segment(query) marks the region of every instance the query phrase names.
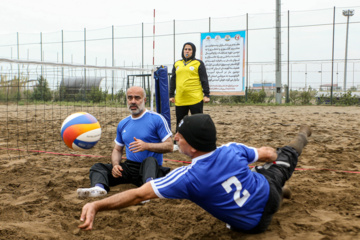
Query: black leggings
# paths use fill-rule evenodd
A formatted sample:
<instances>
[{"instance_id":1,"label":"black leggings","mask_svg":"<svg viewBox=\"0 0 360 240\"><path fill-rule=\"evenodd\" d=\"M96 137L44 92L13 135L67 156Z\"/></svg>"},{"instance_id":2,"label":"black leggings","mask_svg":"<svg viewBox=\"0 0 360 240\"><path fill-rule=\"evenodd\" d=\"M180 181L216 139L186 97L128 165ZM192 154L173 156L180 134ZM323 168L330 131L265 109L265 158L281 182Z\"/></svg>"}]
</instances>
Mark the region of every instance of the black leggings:
<instances>
[{"instance_id":1,"label":"black leggings","mask_svg":"<svg viewBox=\"0 0 360 240\"><path fill-rule=\"evenodd\" d=\"M264 210L263 214L258 225L252 229L248 230L242 230L231 227L232 230L239 231L246 233L256 234L266 231L271 222L273 216L278 210L280 206L282 199L282 188L287 180L291 177L294 171L298 161L298 153L291 146L287 146L278 149L278 153L277 164L264 164L269 166L268 168L262 167L255 167L255 171L265 176L269 183L270 189L269 198Z\"/></svg>"},{"instance_id":2,"label":"black leggings","mask_svg":"<svg viewBox=\"0 0 360 240\"><path fill-rule=\"evenodd\" d=\"M199 113L203 113L203 101L202 101L198 103L193 105L185 106L175 106L176 116L176 133L178 129L178 126L180 122L184 117L188 115L190 109L190 111L191 115Z\"/></svg>"},{"instance_id":3,"label":"black leggings","mask_svg":"<svg viewBox=\"0 0 360 240\"><path fill-rule=\"evenodd\" d=\"M153 178L153 179L165 176L169 171L170 173L170 168L159 166L156 158L152 157L148 157L141 163L128 160L121 163L120 164L123 169L122 173L122 177L117 178L113 177L112 172L113 165L111 164L97 163L92 166L90 170L90 175L89 175L92 188L98 183L103 184L106 190L109 191L111 186L115 186L121 184L125 184L130 183L135 185L139 187L145 183L148 178Z\"/></svg>"}]
</instances>

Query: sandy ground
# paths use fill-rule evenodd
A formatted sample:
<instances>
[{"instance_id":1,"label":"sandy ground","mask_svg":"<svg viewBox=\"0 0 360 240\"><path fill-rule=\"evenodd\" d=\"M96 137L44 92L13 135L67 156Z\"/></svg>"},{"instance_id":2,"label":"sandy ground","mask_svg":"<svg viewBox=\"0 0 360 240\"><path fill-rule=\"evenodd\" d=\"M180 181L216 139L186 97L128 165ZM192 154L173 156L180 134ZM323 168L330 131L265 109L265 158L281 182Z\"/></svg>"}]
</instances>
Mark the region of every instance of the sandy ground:
<instances>
[{"instance_id":1,"label":"sandy ground","mask_svg":"<svg viewBox=\"0 0 360 240\"><path fill-rule=\"evenodd\" d=\"M262 106L205 106L204 112L212 115L218 131L218 145L233 141L256 147L266 145L274 147L282 146L295 136L300 124L307 123L312 127L313 134L299 161L298 168L288 183L292 191L292 199L285 199L279 212L275 214L272 224L266 232L258 235L250 235L229 231L224 224L194 204L186 200L152 200L148 203L110 212L102 212L97 215L94 230L86 232L78 229L80 212L83 205L90 200L77 199L76 188L89 186L88 170L95 162L109 162L115 136L115 128L121 117L128 114L123 110L107 108L60 108L52 106L0 106L0 148L0 239L204 239L342 239L360 239L360 137L360 107L304 106L287 107L283 106L266 107ZM73 152L62 143L59 132L62 120L71 113L82 110L89 112L97 117L102 126L103 132L100 142L91 150L84 152ZM187 164L189 158L176 152L165 155L164 166L175 168ZM113 187L109 195L134 187L130 185ZM174 108L172 108L172 128L175 129ZM34 150L46 151L44 153L31 152ZM75 156L71 154L92 155L90 156Z\"/></svg>"}]
</instances>

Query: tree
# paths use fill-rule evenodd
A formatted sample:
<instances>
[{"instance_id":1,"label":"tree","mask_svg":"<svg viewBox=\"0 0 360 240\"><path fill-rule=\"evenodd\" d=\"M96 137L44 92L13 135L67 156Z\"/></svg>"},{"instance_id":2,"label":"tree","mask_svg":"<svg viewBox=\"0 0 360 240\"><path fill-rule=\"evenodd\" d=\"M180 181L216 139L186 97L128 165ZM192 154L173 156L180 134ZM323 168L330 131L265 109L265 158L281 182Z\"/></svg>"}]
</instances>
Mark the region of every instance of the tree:
<instances>
[{"instance_id":1,"label":"tree","mask_svg":"<svg viewBox=\"0 0 360 240\"><path fill-rule=\"evenodd\" d=\"M93 87L92 87L90 92L88 93L87 98L91 100L94 103L99 103L104 100L105 100L106 93L102 92L99 88Z\"/></svg>"},{"instance_id":2,"label":"tree","mask_svg":"<svg viewBox=\"0 0 360 240\"><path fill-rule=\"evenodd\" d=\"M48 101L52 100L52 96L50 88L48 87L48 83L46 79L41 76L37 79L37 83L32 94L30 98L31 100L40 101Z\"/></svg>"}]
</instances>

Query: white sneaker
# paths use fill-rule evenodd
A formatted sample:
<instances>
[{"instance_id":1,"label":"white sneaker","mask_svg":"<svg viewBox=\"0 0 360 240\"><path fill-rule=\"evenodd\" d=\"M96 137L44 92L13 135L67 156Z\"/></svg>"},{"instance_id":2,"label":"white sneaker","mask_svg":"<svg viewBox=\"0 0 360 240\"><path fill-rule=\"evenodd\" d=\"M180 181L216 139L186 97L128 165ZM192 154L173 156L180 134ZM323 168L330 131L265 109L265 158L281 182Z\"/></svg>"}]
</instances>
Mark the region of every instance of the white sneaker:
<instances>
[{"instance_id":1,"label":"white sneaker","mask_svg":"<svg viewBox=\"0 0 360 240\"><path fill-rule=\"evenodd\" d=\"M150 198L149 200L145 200L139 203L141 204L145 204L149 202L150 202Z\"/></svg>"},{"instance_id":2,"label":"white sneaker","mask_svg":"<svg viewBox=\"0 0 360 240\"><path fill-rule=\"evenodd\" d=\"M81 188L77 189L77 191L78 197L82 198L91 197L96 197L105 196L107 193L107 191L101 187L95 186L96 187L88 188Z\"/></svg>"},{"instance_id":3,"label":"white sneaker","mask_svg":"<svg viewBox=\"0 0 360 240\"><path fill-rule=\"evenodd\" d=\"M173 148L173 152L180 150L179 149L179 148L177 144L174 144Z\"/></svg>"}]
</instances>

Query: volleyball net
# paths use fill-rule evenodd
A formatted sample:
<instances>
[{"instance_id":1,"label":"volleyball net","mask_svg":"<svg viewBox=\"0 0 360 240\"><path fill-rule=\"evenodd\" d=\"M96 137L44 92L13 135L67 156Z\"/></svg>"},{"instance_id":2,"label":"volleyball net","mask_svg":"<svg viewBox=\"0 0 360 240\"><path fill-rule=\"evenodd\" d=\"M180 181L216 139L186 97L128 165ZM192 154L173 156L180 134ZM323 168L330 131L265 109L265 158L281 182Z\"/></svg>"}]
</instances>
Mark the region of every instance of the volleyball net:
<instances>
[{"instance_id":1,"label":"volleyball net","mask_svg":"<svg viewBox=\"0 0 360 240\"><path fill-rule=\"evenodd\" d=\"M63 121L66 117L75 112L88 112L97 118L101 125L102 131L102 136L98 144L99 146L87 151L86 154L110 155L113 147L112 143L116 135L116 127L119 121L129 114L126 104L126 88L133 86L141 86L146 90L148 98L153 96L153 73L152 69L82 65L19 60L0 58L0 129L1 133L0 140L0 150L1 156L8 156L8 158L16 158L44 152L75 153L65 146L60 135L60 128Z\"/></svg>"}]
</instances>

